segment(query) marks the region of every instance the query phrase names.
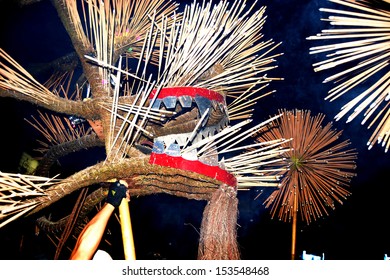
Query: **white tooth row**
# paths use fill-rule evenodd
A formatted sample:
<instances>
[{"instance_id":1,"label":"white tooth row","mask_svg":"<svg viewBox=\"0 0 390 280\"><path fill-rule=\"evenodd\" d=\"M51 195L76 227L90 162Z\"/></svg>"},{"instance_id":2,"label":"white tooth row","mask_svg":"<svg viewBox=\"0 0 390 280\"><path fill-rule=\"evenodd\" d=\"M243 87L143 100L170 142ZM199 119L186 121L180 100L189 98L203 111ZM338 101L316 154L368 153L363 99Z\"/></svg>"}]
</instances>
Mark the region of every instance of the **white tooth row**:
<instances>
[{"instance_id":1,"label":"white tooth row","mask_svg":"<svg viewBox=\"0 0 390 280\"><path fill-rule=\"evenodd\" d=\"M220 123L214 126L207 127L203 127L199 132L197 132L192 142L195 143L207 137L215 135L217 133L227 126L228 122L227 118L223 118ZM183 133L179 134L174 134L163 136L162 136L155 138L155 141L160 141L164 142L164 143L167 148L170 144L175 143L179 144L180 147L182 147L186 144L189 139L190 136L191 138L192 133Z\"/></svg>"},{"instance_id":2,"label":"white tooth row","mask_svg":"<svg viewBox=\"0 0 390 280\"><path fill-rule=\"evenodd\" d=\"M188 160L198 160L197 149L193 149L188 152L182 153L181 150L187 143L189 139L192 135L192 133L184 133L180 134L174 134L158 137L154 139L154 145L153 150L157 153L165 153L169 155L176 156L181 156ZM202 128L199 132L197 132L191 142L194 144L205 138L209 137L214 135L220 131L228 125L228 118L223 118L220 123L214 126L206 127ZM217 160L208 158L205 158L204 160L214 165L218 164Z\"/></svg>"},{"instance_id":3,"label":"white tooth row","mask_svg":"<svg viewBox=\"0 0 390 280\"><path fill-rule=\"evenodd\" d=\"M210 104L215 110L218 106L220 110L226 114L227 114L227 108L226 104L222 104L219 102L214 100L210 100L206 98L201 96L197 96L193 98L190 96L180 96L178 97L174 96L170 96L162 99L157 98L152 106L152 108L156 109L160 109L162 104L163 103L166 108L169 109L175 109L176 107L177 101L178 99L180 103L183 108L189 108L192 106L192 102L195 101L199 110L200 115L202 115L207 107L210 107Z\"/></svg>"}]
</instances>

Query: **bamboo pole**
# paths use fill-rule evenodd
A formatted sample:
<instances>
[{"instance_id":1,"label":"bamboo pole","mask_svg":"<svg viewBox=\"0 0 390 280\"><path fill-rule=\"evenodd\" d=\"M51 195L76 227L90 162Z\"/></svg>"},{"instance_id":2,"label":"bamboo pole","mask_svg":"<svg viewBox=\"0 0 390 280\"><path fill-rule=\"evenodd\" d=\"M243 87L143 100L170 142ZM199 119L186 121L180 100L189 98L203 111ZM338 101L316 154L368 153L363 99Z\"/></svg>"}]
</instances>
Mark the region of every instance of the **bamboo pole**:
<instances>
[{"instance_id":1,"label":"bamboo pole","mask_svg":"<svg viewBox=\"0 0 390 280\"><path fill-rule=\"evenodd\" d=\"M120 219L122 234L123 246L124 250L125 260L136 260L135 250L134 243L130 214L128 202L124 197L119 207Z\"/></svg>"},{"instance_id":2,"label":"bamboo pole","mask_svg":"<svg viewBox=\"0 0 390 280\"><path fill-rule=\"evenodd\" d=\"M122 234L122 238L124 251L125 260L136 260L134 241L132 227L129 207L127 198L123 198L119 207L119 214ZM128 187L127 181L121 180L119 182L127 187ZM108 180L108 182L114 182L117 180L115 179L110 179L112 180Z\"/></svg>"},{"instance_id":3,"label":"bamboo pole","mask_svg":"<svg viewBox=\"0 0 390 280\"><path fill-rule=\"evenodd\" d=\"M292 233L292 238L291 255L291 259L294 260L295 260L296 250L296 232L297 216L298 208L297 210L298 202L298 196L299 195L295 194L294 199L293 214Z\"/></svg>"}]
</instances>

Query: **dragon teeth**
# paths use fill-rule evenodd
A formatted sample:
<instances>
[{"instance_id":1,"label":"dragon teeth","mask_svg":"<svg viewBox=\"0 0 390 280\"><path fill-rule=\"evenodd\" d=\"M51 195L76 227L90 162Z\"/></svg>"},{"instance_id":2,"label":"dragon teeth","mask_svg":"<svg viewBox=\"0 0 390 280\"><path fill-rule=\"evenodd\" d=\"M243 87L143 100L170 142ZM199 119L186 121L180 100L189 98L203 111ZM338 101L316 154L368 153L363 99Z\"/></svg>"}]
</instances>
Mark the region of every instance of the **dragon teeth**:
<instances>
[{"instance_id":1,"label":"dragon teeth","mask_svg":"<svg viewBox=\"0 0 390 280\"><path fill-rule=\"evenodd\" d=\"M160 140L155 140L153 146L152 152L157 154L161 154L164 153L164 142Z\"/></svg>"},{"instance_id":2,"label":"dragon teeth","mask_svg":"<svg viewBox=\"0 0 390 280\"><path fill-rule=\"evenodd\" d=\"M179 144L173 143L171 143L165 151L166 154L172 156L180 156L181 154L180 152L180 148Z\"/></svg>"},{"instance_id":3,"label":"dragon teeth","mask_svg":"<svg viewBox=\"0 0 390 280\"><path fill-rule=\"evenodd\" d=\"M154 109L160 109L162 101L162 99L155 99L153 104L152 107Z\"/></svg>"},{"instance_id":4,"label":"dragon teeth","mask_svg":"<svg viewBox=\"0 0 390 280\"><path fill-rule=\"evenodd\" d=\"M180 146L184 146L186 143L190 135L191 134L176 134L175 137L176 141Z\"/></svg>"},{"instance_id":5,"label":"dragon teeth","mask_svg":"<svg viewBox=\"0 0 390 280\"><path fill-rule=\"evenodd\" d=\"M162 99L164 104L167 109L174 109L176 107L177 97L175 96L168 96L170 97L166 97Z\"/></svg>"},{"instance_id":6,"label":"dragon teeth","mask_svg":"<svg viewBox=\"0 0 390 280\"><path fill-rule=\"evenodd\" d=\"M203 115L206 111L207 110L211 108L212 104L211 100L201 96L195 96L195 101L197 105L200 115L200 116L204 116ZM202 127L203 126L207 123L209 115L210 115L210 110L207 115L204 119L202 123Z\"/></svg>"},{"instance_id":7,"label":"dragon teeth","mask_svg":"<svg viewBox=\"0 0 390 280\"><path fill-rule=\"evenodd\" d=\"M205 164L212 166L218 166L218 155L214 155L210 156L203 156L199 157L199 161Z\"/></svg>"},{"instance_id":8,"label":"dragon teeth","mask_svg":"<svg viewBox=\"0 0 390 280\"><path fill-rule=\"evenodd\" d=\"M153 109L160 109L163 103L167 109L176 109L177 100L180 104L183 108L192 108L192 102L195 101L199 111L200 117L205 113L207 109L217 109L217 106L223 112L227 113L226 105L220 103L214 100L210 100L205 97L197 95L193 98L190 96L178 96L180 97L173 96L169 96L162 99L157 98L154 102L152 106ZM207 123L208 117L207 115L202 124L203 125Z\"/></svg>"},{"instance_id":9,"label":"dragon teeth","mask_svg":"<svg viewBox=\"0 0 390 280\"><path fill-rule=\"evenodd\" d=\"M183 153L182 156L184 159L193 161L198 160L197 154L197 150L195 149L192 150L188 152Z\"/></svg>"},{"instance_id":10,"label":"dragon teeth","mask_svg":"<svg viewBox=\"0 0 390 280\"><path fill-rule=\"evenodd\" d=\"M190 108L192 105L192 101L193 101L191 96L179 96L178 98L180 103L183 108Z\"/></svg>"}]
</instances>

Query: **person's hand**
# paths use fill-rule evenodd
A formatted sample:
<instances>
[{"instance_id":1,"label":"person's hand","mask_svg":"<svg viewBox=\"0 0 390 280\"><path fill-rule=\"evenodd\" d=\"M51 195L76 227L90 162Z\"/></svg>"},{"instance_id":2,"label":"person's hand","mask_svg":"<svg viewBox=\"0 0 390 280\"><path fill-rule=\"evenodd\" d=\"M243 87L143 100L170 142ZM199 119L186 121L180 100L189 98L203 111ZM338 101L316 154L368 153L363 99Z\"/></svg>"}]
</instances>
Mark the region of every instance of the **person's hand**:
<instances>
[{"instance_id":1,"label":"person's hand","mask_svg":"<svg viewBox=\"0 0 390 280\"><path fill-rule=\"evenodd\" d=\"M127 198L126 197L127 188L126 185L120 182L121 181L116 181L110 185L109 192L107 198L107 203L111 204L112 205L116 208L121 204L123 198Z\"/></svg>"}]
</instances>

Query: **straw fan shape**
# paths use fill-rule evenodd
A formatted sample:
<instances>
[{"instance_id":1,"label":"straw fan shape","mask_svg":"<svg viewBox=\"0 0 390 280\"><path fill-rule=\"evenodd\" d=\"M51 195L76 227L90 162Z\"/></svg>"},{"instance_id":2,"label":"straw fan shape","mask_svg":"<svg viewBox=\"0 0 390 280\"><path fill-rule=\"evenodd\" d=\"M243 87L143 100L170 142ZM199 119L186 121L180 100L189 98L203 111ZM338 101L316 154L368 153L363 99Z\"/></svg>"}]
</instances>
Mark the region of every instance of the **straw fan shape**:
<instances>
[{"instance_id":1,"label":"straw fan shape","mask_svg":"<svg viewBox=\"0 0 390 280\"><path fill-rule=\"evenodd\" d=\"M291 222L294 212L298 212L302 220L308 224L314 220L328 214L328 209L335 209L335 202L342 203L351 193L348 189L351 180L355 175L354 170L356 166L355 162L357 155L354 149L348 148L351 143L347 140L340 142L341 131L332 130L332 123L323 125L324 115L311 116L310 111L296 110L292 111L280 110L282 116L271 123L258 139L262 141L269 141L280 138L293 139L283 145L292 149L283 154L289 167L283 174L280 185L265 201L266 208L272 206L271 210L272 218L276 216L282 221Z\"/></svg>"},{"instance_id":2,"label":"straw fan shape","mask_svg":"<svg viewBox=\"0 0 390 280\"><path fill-rule=\"evenodd\" d=\"M310 53L317 56L326 54L326 58L314 64L314 71L335 71L336 73L325 79L323 83L332 82L336 85L331 89L325 99L332 101L346 96L349 100L335 117L336 121L346 116L346 122L350 122L359 117L362 125L367 125L368 129L374 129L367 143L369 150L376 144L383 146L385 152L389 151L390 141L389 137L390 129L390 110L389 105L390 93L390 69L389 65L390 51L389 45L390 41L390 5L384 1L328 0L339 8L321 8L320 11L325 14L329 14L328 18L322 19L330 25L329 29L322 30L319 34L306 38L317 44L321 41L322 45L310 47Z\"/></svg>"}]
</instances>

